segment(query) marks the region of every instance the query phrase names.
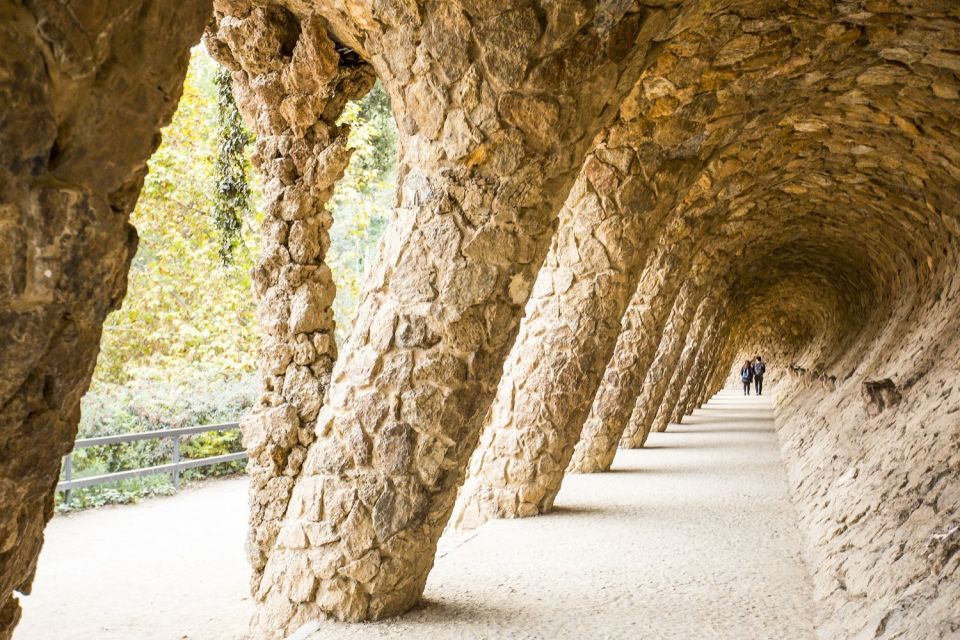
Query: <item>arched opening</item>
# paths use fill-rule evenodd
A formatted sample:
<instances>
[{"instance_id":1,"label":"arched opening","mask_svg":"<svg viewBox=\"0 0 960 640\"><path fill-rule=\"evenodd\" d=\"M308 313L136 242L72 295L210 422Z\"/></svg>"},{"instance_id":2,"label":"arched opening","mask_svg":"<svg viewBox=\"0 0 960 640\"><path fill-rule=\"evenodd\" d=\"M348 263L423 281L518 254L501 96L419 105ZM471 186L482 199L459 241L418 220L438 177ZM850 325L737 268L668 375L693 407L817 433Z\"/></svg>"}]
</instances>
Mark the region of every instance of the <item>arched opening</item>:
<instances>
[{"instance_id":1,"label":"arched opening","mask_svg":"<svg viewBox=\"0 0 960 640\"><path fill-rule=\"evenodd\" d=\"M262 245L252 276L262 343L257 401L244 423L252 491L246 553L252 569L253 637L343 637L370 629L344 623L395 617L454 588L454 607L429 607L375 629L410 635L412 623L472 609L479 591L456 587L455 558L471 558L469 544L436 553L448 521L555 516L481 527L474 538L493 553L529 551L526 574L555 587L556 616L511 616L523 596L497 602L462 622L468 630L506 619L556 636L555 620L597 628L578 606L586 601L620 632L609 611L676 636L705 600L725 604L698 625L735 638L756 623L757 635L853 637L949 637L956 633L957 512L958 240L957 101L960 97L960 27L948 3L799 5L599 2L344 2L320 5L216 2L205 40L213 55L231 70L239 109L257 132L255 163L266 177ZM19 616L15 593L29 591L51 503L58 457L69 450L108 312L121 302L135 243L128 222L159 127L172 116L188 58L211 8L202 2L142 2L116 19L37 3L0 5L0 49L9 54L11 73L0 74L0 96L16 107L0 124L0 271L4 275L0 396L0 635L9 636ZM343 115L379 78L390 97L400 150L391 220L359 298L355 325L342 347L336 341L330 203L351 154ZM731 362L767 353L777 400L725 396L696 413L729 379ZM792 576L786 584L729 579L760 557ZM605 588L652 603L685 588L682 607L607 607ZM620 578L599 585L579 577L603 571L556 573L556 558L583 560ZM625 563L666 579L638 588ZM621 541L631 538L661 542L667 556ZM688 548L696 559L722 561L689 575ZM747 606L770 594L796 596L769 607ZM630 473L567 476L568 471L626 470ZM586 500L568 502L571 487L589 488ZM516 530L527 547L492 533ZM802 543L811 581L799 561Z\"/></svg>"},{"instance_id":2,"label":"arched opening","mask_svg":"<svg viewBox=\"0 0 960 640\"><path fill-rule=\"evenodd\" d=\"M240 477L216 488L196 483L212 477L242 476L246 462L238 422L258 401L259 328L251 274L262 248L260 232L267 186L249 161L256 137L242 122L234 102L231 75L199 45L193 47L177 111L161 133L163 140L151 158L140 197L130 219L140 238L131 265L123 306L108 317L91 386L83 400L75 450L66 456L60 487L100 479L98 483L56 491L56 512L71 513L111 504L130 504L187 489L212 492L217 506L193 515L170 506L144 504L142 512L108 514L102 520L92 513L50 524L33 596L21 599L25 612L17 637L44 638L57 634L66 620L74 634L96 633L161 637L186 631L203 637L245 631L250 613L246 586L248 569L242 550L246 481ZM390 215L396 173L397 137L389 100L380 84L346 104L336 124L345 134L349 161L324 207L332 223L315 241L323 247L337 297L329 303L338 342L343 342L355 313L362 281ZM186 589L179 586L183 563L204 566L207 578ZM127 594L121 605L107 610L102 605L117 591ZM189 603L207 603L221 611L216 616L203 615ZM172 467L225 457L231 461L182 469ZM141 609L151 606L159 615L144 619ZM95 587L76 577L90 574ZM192 433L208 426L222 428Z\"/></svg>"}]
</instances>

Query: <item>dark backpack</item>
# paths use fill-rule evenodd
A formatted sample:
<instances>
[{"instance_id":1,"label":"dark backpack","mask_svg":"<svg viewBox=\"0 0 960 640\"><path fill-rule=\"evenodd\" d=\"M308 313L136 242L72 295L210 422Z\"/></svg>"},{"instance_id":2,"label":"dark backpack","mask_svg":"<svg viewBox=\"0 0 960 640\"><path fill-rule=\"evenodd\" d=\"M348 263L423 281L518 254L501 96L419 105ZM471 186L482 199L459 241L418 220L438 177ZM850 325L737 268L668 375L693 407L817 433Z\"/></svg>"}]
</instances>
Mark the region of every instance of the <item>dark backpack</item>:
<instances>
[{"instance_id":1,"label":"dark backpack","mask_svg":"<svg viewBox=\"0 0 960 640\"><path fill-rule=\"evenodd\" d=\"M745 382L749 382L750 380L750 370L748 367L744 367L741 373L742 381Z\"/></svg>"},{"instance_id":2,"label":"dark backpack","mask_svg":"<svg viewBox=\"0 0 960 640\"><path fill-rule=\"evenodd\" d=\"M765 366L763 362L758 362L753 365L754 374L758 376L762 376L765 372Z\"/></svg>"}]
</instances>

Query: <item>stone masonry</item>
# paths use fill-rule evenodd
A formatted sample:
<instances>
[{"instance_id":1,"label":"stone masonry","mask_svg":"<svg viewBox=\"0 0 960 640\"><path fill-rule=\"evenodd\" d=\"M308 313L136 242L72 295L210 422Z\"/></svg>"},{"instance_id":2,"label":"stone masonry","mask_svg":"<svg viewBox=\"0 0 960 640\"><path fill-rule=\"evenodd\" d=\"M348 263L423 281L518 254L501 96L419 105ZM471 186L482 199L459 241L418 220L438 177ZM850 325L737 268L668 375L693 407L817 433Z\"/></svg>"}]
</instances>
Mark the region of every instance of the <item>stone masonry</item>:
<instances>
[{"instance_id":1,"label":"stone masonry","mask_svg":"<svg viewBox=\"0 0 960 640\"><path fill-rule=\"evenodd\" d=\"M823 638L952 638L960 634L960 423L960 14L952 0L838 0L834 2L683 0L289 0L152 1L0 0L0 579L0 640L9 640L20 614L16 595L29 593L63 453L70 451L106 314L121 304L137 235L128 220L161 129L176 107L189 55L206 25L205 46L232 72L238 105L257 137L255 161L267 184L263 253L253 274L262 335L259 402L242 424L250 456L251 512L247 545L256 607L251 638L281 639L317 619L374 620L404 613L418 602L447 522L472 527L492 518L537 516L550 510L565 473L609 471L618 446L640 447L650 430L668 429L725 385L744 360L762 353L770 363L766 389L776 397L778 432L815 586L819 633ZM346 129L336 123L347 101L361 97L378 77L389 94L401 136L396 205L347 344L334 345L327 203L350 158Z\"/></svg>"}]
</instances>

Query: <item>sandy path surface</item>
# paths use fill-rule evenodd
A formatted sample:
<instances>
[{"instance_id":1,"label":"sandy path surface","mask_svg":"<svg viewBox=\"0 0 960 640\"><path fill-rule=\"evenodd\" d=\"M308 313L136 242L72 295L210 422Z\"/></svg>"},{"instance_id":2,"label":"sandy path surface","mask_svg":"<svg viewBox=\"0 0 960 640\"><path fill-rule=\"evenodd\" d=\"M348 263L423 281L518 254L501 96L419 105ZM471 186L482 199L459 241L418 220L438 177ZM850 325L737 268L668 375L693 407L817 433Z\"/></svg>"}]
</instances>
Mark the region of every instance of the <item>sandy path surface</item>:
<instances>
[{"instance_id":1,"label":"sandy path surface","mask_svg":"<svg viewBox=\"0 0 960 640\"><path fill-rule=\"evenodd\" d=\"M251 606L247 591L249 576L242 547L246 523L246 478L205 482L170 497L150 499L133 506L116 506L55 517L48 526L32 596L22 599L24 614L13 640L236 640L244 636Z\"/></svg>"},{"instance_id":2,"label":"sandy path surface","mask_svg":"<svg viewBox=\"0 0 960 640\"><path fill-rule=\"evenodd\" d=\"M348 625L325 623L296 635L311 640L339 640L385 638L430 640L603 638L785 640L813 638L811 588L801 557L801 542L780 463L768 400L725 392L666 434L653 434L645 450L619 452L611 474L567 477L554 514L539 518L489 523L475 532L444 539L421 607L402 618L372 624ZM54 520L41 562L35 591L15 640L157 639L230 640L241 638L250 601L245 599L246 572L241 551L245 499L243 481L226 481L173 498ZM139 539L160 546L152 555L138 550Z\"/></svg>"}]
</instances>

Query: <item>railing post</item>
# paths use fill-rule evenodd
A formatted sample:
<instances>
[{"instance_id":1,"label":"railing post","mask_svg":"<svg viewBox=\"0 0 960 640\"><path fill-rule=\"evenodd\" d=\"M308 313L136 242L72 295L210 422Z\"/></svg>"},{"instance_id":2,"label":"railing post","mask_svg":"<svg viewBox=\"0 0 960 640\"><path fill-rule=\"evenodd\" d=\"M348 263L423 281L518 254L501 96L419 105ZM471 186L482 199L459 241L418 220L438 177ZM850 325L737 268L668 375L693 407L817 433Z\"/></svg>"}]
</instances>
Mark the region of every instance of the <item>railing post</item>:
<instances>
[{"instance_id":1,"label":"railing post","mask_svg":"<svg viewBox=\"0 0 960 640\"><path fill-rule=\"evenodd\" d=\"M180 464L180 436L178 435L174 437L173 448L173 464ZM179 476L180 472L179 468L174 468L172 473L174 490L178 490L179 486Z\"/></svg>"},{"instance_id":2,"label":"railing post","mask_svg":"<svg viewBox=\"0 0 960 640\"><path fill-rule=\"evenodd\" d=\"M65 456L64 461L64 474L66 483L72 481L72 452ZM65 492L65 503L68 508L70 506L72 497L72 489L68 488Z\"/></svg>"}]
</instances>

